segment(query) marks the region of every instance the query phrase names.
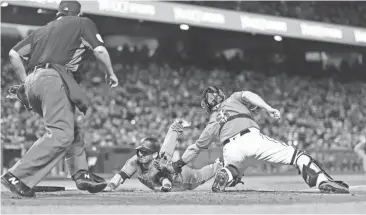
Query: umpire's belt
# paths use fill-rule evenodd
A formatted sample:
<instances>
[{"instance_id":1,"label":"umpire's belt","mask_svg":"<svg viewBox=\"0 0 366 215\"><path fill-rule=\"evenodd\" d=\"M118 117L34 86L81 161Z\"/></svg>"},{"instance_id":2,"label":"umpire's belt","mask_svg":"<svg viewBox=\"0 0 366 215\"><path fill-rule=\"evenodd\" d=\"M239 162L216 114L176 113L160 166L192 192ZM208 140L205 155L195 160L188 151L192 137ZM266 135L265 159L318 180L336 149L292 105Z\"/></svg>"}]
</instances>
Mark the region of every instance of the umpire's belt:
<instances>
[{"instance_id":1,"label":"umpire's belt","mask_svg":"<svg viewBox=\"0 0 366 215\"><path fill-rule=\"evenodd\" d=\"M228 143L235 140L236 139L244 135L245 134L249 133L250 131L248 128L244 130L243 130L232 137L228 139L226 139L223 143L224 146Z\"/></svg>"},{"instance_id":2,"label":"umpire's belt","mask_svg":"<svg viewBox=\"0 0 366 215\"><path fill-rule=\"evenodd\" d=\"M39 69L47 69L52 67L53 66L49 63L44 63L46 64L40 64L34 67L32 68L34 69L29 70L29 73L27 74L30 74L34 72Z\"/></svg>"}]
</instances>

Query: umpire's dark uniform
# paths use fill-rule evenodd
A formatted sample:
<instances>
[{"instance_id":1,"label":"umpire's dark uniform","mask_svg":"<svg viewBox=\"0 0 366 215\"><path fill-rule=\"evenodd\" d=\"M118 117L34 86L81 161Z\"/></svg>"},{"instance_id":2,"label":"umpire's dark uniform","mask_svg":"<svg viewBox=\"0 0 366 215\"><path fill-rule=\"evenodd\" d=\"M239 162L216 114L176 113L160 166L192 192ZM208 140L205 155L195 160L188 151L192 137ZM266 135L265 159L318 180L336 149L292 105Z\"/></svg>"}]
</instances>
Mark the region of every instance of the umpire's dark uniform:
<instances>
[{"instance_id":1,"label":"umpire's dark uniform","mask_svg":"<svg viewBox=\"0 0 366 215\"><path fill-rule=\"evenodd\" d=\"M75 181L81 178L90 179L84 146L84 142L80 128L75 117L75 110L76 106L81 107L82 111L86 112L85 104L78 106L77 101L73 100L75 89L72 88L77 88L76 93L81 93L75 80L70 79L77 70L85 58L88 51L93 49L98 46L102 46L103 42L93 21L87 18L76 16L80 13L81 5L77 2L70 2L66 1L60 3L59 12L60 15L53 21L37 30L16 45L13 49L27 61L28 69L27 67L28 74L25 84L26 94L33 109L44 118L47 132L30 149L19 162L8 171L31 189L40 182L63 157L65 157L70 173ZM85 185L83 188L77 187L80 189L86 189Z\"/></svg>"}]
</instances>

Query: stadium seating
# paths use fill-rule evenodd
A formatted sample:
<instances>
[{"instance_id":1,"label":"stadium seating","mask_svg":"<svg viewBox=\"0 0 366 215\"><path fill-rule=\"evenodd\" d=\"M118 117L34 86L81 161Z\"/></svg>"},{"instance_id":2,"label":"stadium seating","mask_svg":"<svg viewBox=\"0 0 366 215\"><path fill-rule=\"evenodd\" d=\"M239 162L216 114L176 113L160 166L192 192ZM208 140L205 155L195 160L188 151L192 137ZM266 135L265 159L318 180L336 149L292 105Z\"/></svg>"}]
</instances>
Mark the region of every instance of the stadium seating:
<instances>
[{"instance_id":1,"label":"stadium seating","mask_svg":"<svg viewBox=\"0 0 366 215\"><path fill-rule=\"evenodd\" d=\"M345 1L339 2L333 1L185 1L179 3L185 3L198 5L202 6L241 11L270 15L279 16L302 19L330 23L366 27L366 18L364 15L366 12L366 2L358 1Z\"/></svg>"},{"instance_id":2,"label":"stadium seating","mask_svg":"<svg viewBox=\"0 0 366 215\"><path fill-rule=\"evenodd\" d=\"M204 127L207 118L203 110L199 105L200 94L204 88L210 85L216 85L223 86L228 95L234 91L249 90L256 92L276 108L280 109L283 115L282 122L274 122L265 114L256 114L256 118L264 133L281 140L305 149L350 148L356 144L361 135L366 133L366 114L365 105L366 87L364 82L354 81L347 83L342 83L334 77L317 78L297 75L276 71L269 75L261 72L245 69L235 72L225 68L207 69L189 65L174 67L167 63L156 63L150 59L149 61L139 61L132 63L125 63L114 60L114 69L119 77L120 83L119 87L111 90L104 82L103 75L98 65L92 61L88 62L83 68L83 86L88 95L92 99L91 116L86 118L78 117L85 131L85 140L87 145L108 146L132 146L137 143L139 139L147 135L157 136L161 141L174 118L181 117L193 122L193 128L185 131L180 140L180 147L186 147L197 139ZM16 144L25 141L31 143L43 134L44 130L43 122L39 116L27 113L20 103L6 98L7 89L17 81L7 59L2 59L1 85L2 89L1 104L1 132L4 143Z\"/></svg>"}]
</instances>

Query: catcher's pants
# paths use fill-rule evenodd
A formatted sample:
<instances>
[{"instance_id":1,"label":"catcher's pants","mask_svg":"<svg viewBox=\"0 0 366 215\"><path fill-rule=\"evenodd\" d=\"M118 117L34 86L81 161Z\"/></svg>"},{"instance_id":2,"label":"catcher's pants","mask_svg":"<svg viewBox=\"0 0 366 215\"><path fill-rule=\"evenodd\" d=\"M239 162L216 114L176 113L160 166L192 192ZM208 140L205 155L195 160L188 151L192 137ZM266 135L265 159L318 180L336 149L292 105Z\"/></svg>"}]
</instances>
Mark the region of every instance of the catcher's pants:
<instances>
[{"instance_id":1,"label":"catcher's pants","mask_svg":"<svg viewBox=\"0 0 366 215\"><path fill-rule=\"evenodd\" d=\"M276 164L292 164L295 157L295 148L284 143L273 139L263 134L256 128L249 128L250 132L247 133L241 136L232 138L233 140L226 144L223 149L223 154L225 166L231 165L235 166L238 170L241 176L247 168L254 165L259 161L263 161Z\"/></svg>"},{"instance_id":2,"label":"catcher's pants","mask_svg":"<svg viewBox=\"0 0 366 215\"><path fill-rule=\"evenodd\" d=\"M25 84L26 94L29 100L30 104L36 112L44 118L46 129L46 133L39 139L33 145L20 161L15 164L9 171L31 188L38 184L64 156L71 175L82 169L88 170L81 128L76 121L75 116L75 105L70 102L64 88L62 80L56 70L52 69L39 69L28 75Z\"/></svg>"},{"instance_id":3,"label":"catcher's pants","mask_svg":"<svg viewBox=\"0 0 366 215\"><path fill-rule=\"evenodd\" d=\"M172 191L177 191L192 190L201 185L212 178L216 173L216 172L221 166L218 162L213 164L207 165L200 169L193 169L187 166L183 166L181 174L175 175L173 176L172 187ZM172 159L173 154L177 144L178 133L169 129L169 130L161 147L160 154L165 154L168 159Z\"/></svg>"}]
</instances>

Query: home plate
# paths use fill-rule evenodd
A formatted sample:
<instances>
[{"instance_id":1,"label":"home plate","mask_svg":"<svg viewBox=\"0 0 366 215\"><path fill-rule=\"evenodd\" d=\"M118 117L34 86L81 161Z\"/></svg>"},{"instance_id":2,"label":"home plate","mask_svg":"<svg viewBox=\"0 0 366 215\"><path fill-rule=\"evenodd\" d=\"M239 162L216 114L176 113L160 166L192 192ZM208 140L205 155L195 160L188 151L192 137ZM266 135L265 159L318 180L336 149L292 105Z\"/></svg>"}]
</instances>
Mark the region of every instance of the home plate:
<instances>
[{"instance_id":1,"label":"home plate","mask_svg":"<svg viewBox=\"0 0 366 215\"><path fill-rule=\"evenodd\" d=\"M32 188L34 192L49 192L64 191L66 190L65 187L59 186L36 186Z\"/></svg>"},{"instance_id":2,"label":"home plate","mask_svg":"<svg viewBox=\"0 0 366 215\"><path fill-rule=\"evenodd\" d=\"M68 181L64 180L66 181L43 181L40 183L40 187L52 187L57 185L58 187L58 185L65 188L63 189L66 191L77 190L75 183L72 181Z\"/></svg>"}]
</instances>

